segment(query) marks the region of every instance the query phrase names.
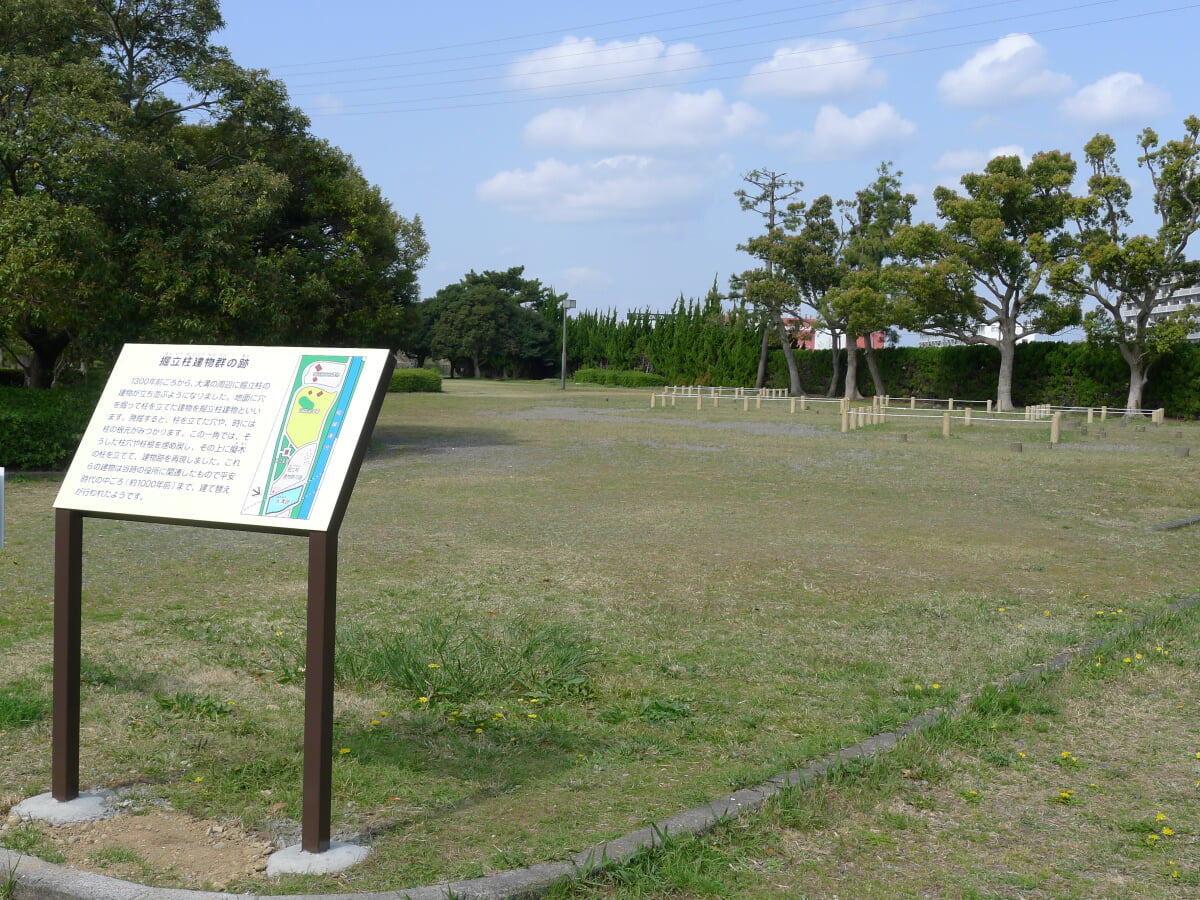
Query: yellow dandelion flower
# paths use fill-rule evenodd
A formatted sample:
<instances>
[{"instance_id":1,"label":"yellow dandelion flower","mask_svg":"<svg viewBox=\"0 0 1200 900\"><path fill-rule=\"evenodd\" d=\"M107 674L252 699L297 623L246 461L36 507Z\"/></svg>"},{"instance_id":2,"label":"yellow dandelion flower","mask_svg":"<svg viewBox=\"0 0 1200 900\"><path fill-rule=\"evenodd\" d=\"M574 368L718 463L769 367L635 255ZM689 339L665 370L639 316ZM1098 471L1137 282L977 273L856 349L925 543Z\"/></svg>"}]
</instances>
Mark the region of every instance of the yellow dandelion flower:
<instances>
[{"instance_id":1,"label":"yellow dandelion flower","mask_svg":"<svg viewBox=\"0 0 1200 900\"><path fill-rule=\"evenodd\" d=\"M422 703L428 703L430 699L426 696L422 696L420 697L419 698L419 702Z\"/></svg>"},{"instance_id":2,"label":"yellow dandelion flower","mask_svg":"<svg viewBox=\"0 0 1200 900\"><path fill-rule=\"evenodd\" d=\"M1061 751L1063 752L1059 755L1064 759L1072 757L1071 756L1071 752L1069 751Z\"/></svg>"},{"instance_id":3,"label":"yellow dandelion flower","mask_svg":"<svg viewBox=\"0 0 1200 900\"><path fill-rule=\"evenodd\" d=\"M1135 659L1140 661L1144 658L1142 653L1138 653L1136 654L1135 655Z\"/></svg>"},{"instance_id":4,"label":"yellow dandelion flower","mask_svg":"<svg viewBox=\"0 0 1200 900\"><path fill-rule=\"evenodd\" d=\"M377 726L381 725L381 721L376 719L371 721L371 726Z\"/></svg>"},{"instance_id":5,"label":"yellow dandelion flower","mask_svg":"<svg viewBox=\"0 0 1200 900\"><path fill-rule=\"evenodd\" d=\"M1022 752L1019 752L1018 755L1021 758L1026 758L1026 753Z\"/></svg>"},{"instance_id":6,"label":"yellow dandelion flower","mask_svg":"<svg viewBox=\"0 0 1200 900\"><path fill-rule=\"evenodd\" d=\"M923 690L922 689L922 685L918 684L914 684L914 690L919 691Z\"/></svg>"},{"instance_id":7,"label":"yellow dandelion flower","mask_svg":"<svg viewBox=\"0 0 1200 900\"><path fill-rule=\"evenodd\" d=\"M1166 815L1160 812L1156 816L1156 821L1161 822L1166 819Z\"/></svg>"},{"instance_id":8,"label":"yellow dandelion flower","mask_svg":"<svg viewBox=\"0 0 1200 900\"><path fill-rule=\"evenodd\" d=\"M195 783L200 783L204 781L203 776L197 776L194 780Z\"/></svg>"},{"instance_id":9,"label":"yellow dandelion flower","mask_svg":"<svg viewBox=\"0 0 1200 900\"><path fill-rule=\"evenodd\" d=\"M1155 834L1149 834L1146 838L1148 842L1154 842L1159 840L1159 835Z\"/></svg>"},{"instance_id":10,"label":"yellow dandelion flower","mask_svg":"<svg viewBox=\"0 0 1200 900\"><path fill-rule=\"evenodd\" d=\"M1128 664L1132 661L1130 657L1129 658L1128 656L1123 658L1123 662Z\"/></svg>"},{"instance_id":11,"label":"yellow dandelion flower","mask_svg":"<svg viewBox=\"0 0 1200 900\"><path fill-rule=\"evenodd\" d=\"M938 683L933 683L931 686L932 689L936 690L940 689L941 685Z\"/></svg>"},{"instance_id":12,"label":"yellow dandelion flower","mask_svg":"<svg viewBox=\"0 0 1200 900\"><path fill-rule=\"evenodd\" d=\"M437 663L429 663L427 667L433 669L440 668L441 668L441 665Z\"/></svg>"},{"instance_id":13,"label":"yellow dandelion flower","mask_svg":"<svg viewBox=\"0 0 1200 900\"><path fill-rule=\"evenodd\" d=\"M380 711L379 710L378 715L380 718L384 718L388 716L388 712L386 711Z\"/></svg>"},{"instance_id":14,"label":"yellow dandelion flower","mask_svg":"<svg viewBox=\"0 0 1200 900\"><path fill-rule=\"evenodd\" d=\"M1045 616L1050 616L1051 614L1050 610L1045 610L1043 614Z\"/></svg>"},{"instance_id":15,"label":"yellow dandelion flower","mask_svg":"<svg viewBox=\"0 0 1200 900\"><path fill-rule=\"evenodd\" d=\"M343 755L351 753L351 748L339 748L339 754Z\"/></svg>"},{"instance_id":16,"label":"yellow dandelion flower","mask_svg":"<svg viewBox=\"0 0 1200 900\"><path fill-rule=\"evenodd\" d=\"M1169 827L1163 827L1161 833L1165 836L1170 836L1174 834L1174 830Z\"/></svg>"},{"instance_id":17,"label":"yellow dandelion flower","mask_svg":"<svg viewBox=\"0 0 1200 900\"><path fill-rule=\"evenodd\" d=\"M528 717L532 719L536 719L537 718L537 714L528 714Z\"/></svg>"},{"instance_id":18,"label":"yellow dandelion flower","mask_svg":"<svg viewBox=\"0 0 1200 900\"><path fill-rule=\"evenodd\" d=\"M1005 612L1006 611L1006 607L999 607L999 611L1001 612Z\"/></svg>"},{"instance_id":19,"label":"yellow dandelion flower","mask_svg":"<svg viewBox=\"0 0 1200 900\"><path fill-rule=\"evenodd\" d=\"M475 733L479 734L483 732L483 728L476 728L475 731Z\"/></svg>"}]
</instances>

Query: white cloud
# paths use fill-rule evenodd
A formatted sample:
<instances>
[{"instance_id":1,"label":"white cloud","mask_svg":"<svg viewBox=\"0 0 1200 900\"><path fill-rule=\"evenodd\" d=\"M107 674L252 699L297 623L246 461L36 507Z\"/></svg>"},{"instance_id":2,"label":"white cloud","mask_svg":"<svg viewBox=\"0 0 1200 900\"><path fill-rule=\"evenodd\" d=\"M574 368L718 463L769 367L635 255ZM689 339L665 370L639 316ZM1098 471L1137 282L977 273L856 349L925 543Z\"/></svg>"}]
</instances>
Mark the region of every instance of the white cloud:
<instances>
[{"instance_id":1,"label":"white cloud","mask_svg":"<svg viewBox=\"0 0 1200 900\"><path fill-rule=\"evenodd\" d=\"M1027 34L1010 34L976 53L961 67L944 73L938 84L939 93L944 102L954 106L973 107L996 106L1025 99L1061 93L1073 87L1069 75L1052 71L1044 66L1046 50Z\"/></svg>"},{"instance_id":2,"label":"white cloud","mask_svg":"<svg viewBox=\"0 0 1200 900\"><path fill-rule=\"evenodd\" d=\"M613 280L608 274L586 266L565 267L561 274L561 282L563 289L576 291L602 287L609 285Z\"/></svg>"},{"instance_id":3,"label":"white cloud","mask_svg":"<svg viewBox=\"0 0 1200 900\"><path fill-rule=\"evenodd\" d=\"M1018 156L1024 165L1028 165L1029 159L1023 147L1016 145L1006 145L983 151L969 149L945 152L933 166L937 170L961 174L974 171L981 171L991 159L1001 156Z\"/></svg>"},{"instance_id":4,"label":"white cloud","mask_svg":"<svg viewBox=\"0 0 1200 900\"><path fill-rule=\"evenodd\" d=\"M516 170L501 172L476 187L480 200L541 221L576 222L611 220L652 220L676 215L709 192L714 179L708 172L639 155L621 155L572 165L553 158L537 162L532 171Z\"/></svg>"},{"instance_id":5,"label":"white cloud","mask_svg":"<svg viewBox=\"0 0 1200 900\"><path fill-rule=\"evenodd\" d=\"M691 149L713 145L742 135L765 124L767 118L752 106L743 102L728 103L720 90L712 89L699 93L647 91L600 105L552 109L533 118L525 128L525 138L534 144L581 149L659 150L666 149Z\"/></svg>"},{"instance_id":6,"label":"white cloud","mask_svg":"<svg viewBox=\"0 0 1200 900\"><path fill-rule=\"evenodd\" d=\"M684 43L667 46L657 38L643 37L635 41L614 41L598 45L594 39L568 36L558 44L520 57L510 66L507 81L511 87L540 92L550 92L569 88L576 91L609 90L643 84L650 78L660 85L665 78L673 82L686 80L686 71L704 65L704 57L695 45Z\"/></svg>"},{"instance_id":7,"label":"white cloud","mask_svg":"<svg viewBox=\"0 0 1200 900\"><path fill-rule=\"evenodd\" d=\"M889 103L882 102L854 116L848 116L835 106L825 105L819 110L812 132L797 132L784 138L783 143L801 147L802 154L815 159L838 159L858 155L873 148L906 140L916 133L916 124L903 118Z\"/></svg>"},{"instance_id":8,"label":"white cloud","mask_svg":"<svg viewBox=\"0 0 1200 900\"><path fill-rule=\"evenodd\" d=\"M934 169L945 173L936 180L938 184L958 191L962 190L961 179L963 175L972 172L978 173L983 171L990 160L1002 156L1017 156L1024 167L1030 163L1030 157L1021 145L1004 145L984 151L968 149L944 152L934 165Z\"/></svg>"},{"instance_id":9,"label":"white cloud","mask_svg":"<svg viewBox=\"0 0 1200 900\"><path fill-rule=\"evenodd\" d=\"M346 105L343 99L331 93L325 92L317 96L313 104L313 113L317 115L338 115L344 112Z\"/></svg>"},{"instance_id":10,"label":"white cloud","mask_svg":"<svg viewBox=\"0 0 1200 900\"><path fill-rule=\"evenodd\" d=\"M1089 123L1112 123L1132 121L1142 121L1164 113L1169 105L1169 96L1165 91L1145 81L1139 73L1117 72L1084 87L1061 103L1060 110L1070 119Z\"/></svg>"},{"instance_id":11,"label":"white cloud","mask_svg":"<svg viewBox=\"0 0 1200 900\"><path fill-rule=\"evenodd\" d=\"M849 28L884 28L891 31L899 31L909 20L926 17L941 10L940 5L922 0L911 0L911 2L891 3L878 3L850 10L843 14L840 19L841 24Z\"/></svg>"},{"instance_id":12,"label":"white cloud","mask_svg":"<svg viewBox=\"0 0 1200 900\"><path fill-rule=\"evenodd\" d=\"M880 87L886 80L885 72L872 68L872 58L851 42L843 40L828 41L804 40L794 45L776 50L771 60L754 66L744 81L743 90L748 94L768 95L801 98L839 96Z\"/></svg>"}]
</instances>

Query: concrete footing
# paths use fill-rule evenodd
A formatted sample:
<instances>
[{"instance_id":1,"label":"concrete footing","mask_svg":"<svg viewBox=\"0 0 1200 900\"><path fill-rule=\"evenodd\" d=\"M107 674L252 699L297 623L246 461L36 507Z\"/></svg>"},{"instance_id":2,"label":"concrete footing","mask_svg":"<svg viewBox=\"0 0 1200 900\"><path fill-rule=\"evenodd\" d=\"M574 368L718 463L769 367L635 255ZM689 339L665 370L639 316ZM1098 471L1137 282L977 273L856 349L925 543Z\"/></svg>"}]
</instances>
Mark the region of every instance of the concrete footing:
<instances>
[{"instance_id":1,"label":"concrete footing","mask_svg":"<svg viewBox=\"0 0 1200 900\"><path fill-rule=\"evenodd\" d=\"M369 853L368 848L350 843L331 842L329 849L321 853L310 853L302 849L300 845L294 845L276 852L268 858L267 875L273 877L285 874L325 874L339 872L363 861Z\"/></svg>"},{"instance_id":2,"label":"concrete footing","mask_svg":"<svg viewBox=\"0 0 1200 900\"><path fill-rule=\"evenodd\" d=\"M12 807L10 814L24 820L40 821L55 826L77 824L99 821L113 817L116 811L113 806L114 794L107 792L93 793L80 793L76 799L69 801L57 801L51 793L46 793L24 800Z\"/></svg>"}]
</instances>

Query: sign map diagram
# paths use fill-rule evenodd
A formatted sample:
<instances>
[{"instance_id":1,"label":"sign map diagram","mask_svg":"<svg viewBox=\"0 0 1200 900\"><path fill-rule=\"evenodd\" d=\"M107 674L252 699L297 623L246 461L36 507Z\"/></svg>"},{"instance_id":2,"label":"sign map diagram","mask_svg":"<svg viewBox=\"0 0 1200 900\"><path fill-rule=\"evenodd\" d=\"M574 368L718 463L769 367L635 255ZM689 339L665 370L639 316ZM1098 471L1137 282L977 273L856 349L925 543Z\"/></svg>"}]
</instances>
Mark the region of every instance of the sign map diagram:
<instances>
[{"instance_id":1,"label":"sign map diagram","mask_svg":"<svg viewBox=\"0 0 1200 900\"><path fill-rule=\"evenodd\" d=\"M243 514L307 520L319 489L364 365L364 358L355 356L306 356L299 361L291 390L274 436L265 453L243 507Z\"/></svg>"}]
</instances>

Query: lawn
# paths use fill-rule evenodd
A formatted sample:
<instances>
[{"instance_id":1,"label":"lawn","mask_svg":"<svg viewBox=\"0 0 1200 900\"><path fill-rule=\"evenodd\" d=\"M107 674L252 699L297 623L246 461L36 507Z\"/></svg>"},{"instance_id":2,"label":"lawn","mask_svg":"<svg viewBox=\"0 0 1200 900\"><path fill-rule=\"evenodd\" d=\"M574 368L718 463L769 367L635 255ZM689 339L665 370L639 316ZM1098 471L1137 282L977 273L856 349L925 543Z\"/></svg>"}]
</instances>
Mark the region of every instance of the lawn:
<instances>
[{"instance_id":1,"label":"lawn","mask_svg":"<svg viewBox=\"0 0 1200 900\"><path fill-rule=\"evenodd\" d=\"M392 890L556 859L820 757L1197 592L1200 529L1150 530L1200 512L1200 424L1064 426L1061 444L1049 448L1049 427L982 423L943 439L939 423L903 422L842 433L831 407L789 414L787 405L649 408L649 391L449 380L444 394L389 395L341 532L333 830L372 845L367 863L339 876L242 881L233 888L266 893ZM82 784L109 787L282 841L298 835L306 543L303 538L87 519L84 542ZM0 550L0 809L48 788L54 479L9 477L5 549Z\"/></svg>"}]
</instances>

